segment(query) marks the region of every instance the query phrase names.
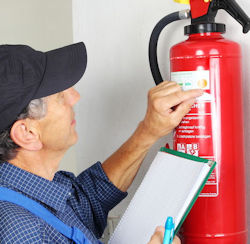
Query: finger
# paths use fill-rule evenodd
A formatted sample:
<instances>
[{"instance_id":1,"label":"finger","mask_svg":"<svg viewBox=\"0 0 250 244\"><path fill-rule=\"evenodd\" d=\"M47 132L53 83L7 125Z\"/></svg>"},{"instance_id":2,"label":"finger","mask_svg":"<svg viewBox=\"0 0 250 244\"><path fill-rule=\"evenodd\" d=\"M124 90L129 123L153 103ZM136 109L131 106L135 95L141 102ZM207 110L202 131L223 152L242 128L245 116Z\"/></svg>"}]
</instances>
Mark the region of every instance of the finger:
<instances>
[{"instance_id":1,"label":"finger","mask_svg":"<svg viewBox=\"0 0 250 244\"><path fill-rule=\"evenodd\" d=\"M161 83L153 88L155 92L156 91L161 90L164 88L166 88L173 85L177 85L177 83L172 81L165 81Z\"/></svg>"},{"instance_id":2,"label":"finger","mask_svg":"<svg viewBox=\"0 0 250 244\"><path fill-rule=\"evenodd\" d=\"M178 84L176 82L172 81L166 81L168 80L162 82L156 86L154 87L159 88L164 86L168 86L172 84Z\"/></svg>"},{"instance_id":3,"label":"finger","mask_svg":"<svg viewBox=\"0 0 250 244\"><path fill-rule=\"evenodd\" d=\"M158 91L155 91L154 95L160 97L166 96L171 94L182 90L182 88L179 84L175 83L171 83L173 84L170 84L167 86L160 87L162 88L157 90Z\"/></svg>"},{"instance_id":4,"label":"finger","mask_svg":"<svg viewBox=\"0 0 250 244\"><path fill-rule=\"evenodd\" d=\"M171 117L172 115L178 124L179 124L185 115L189 112L192 107L192 106L196 101L196 99L190 99L188 100L183 102L177 106L176 106L175 110L171 113Z\"/></svg>"},{"instance_id":5,"label":"finger","mask_svg":"<svg viewBox=\"0 0 250 244\"><path fill-rule=\"evenodd\" d=\"M156 228L155 232L151 238L150 242L147 244L155 244L162 243L163 241L164 233L164 229L165 231L164 227L160 226Z\"/></svg>"},{"instance_id":6,"label":"finger","mask_svg":"<svg viewBox=\"0 0 250 244\"><path fill-rule=\"evenodd\" d=\"M173 241L172 244L181 244L181 243L180 239L176 236Z\"/></svg>"},{"instance_id":7,"label":"finger","mask_svg":"<svg viewBox=\"0 0 250 244\"><path fill-rule=\"evenodd\" d=\"M193 90L183 91L181 90L176 92L169 95L164 98L165 101L162 100L162 103L164 103L164 109L166 110L170 108L174 107L182 103L183 102L187 101L191 99L193 99L202 95L204 91L201 89L191 89Z\"/></svg>"}]
</instances>

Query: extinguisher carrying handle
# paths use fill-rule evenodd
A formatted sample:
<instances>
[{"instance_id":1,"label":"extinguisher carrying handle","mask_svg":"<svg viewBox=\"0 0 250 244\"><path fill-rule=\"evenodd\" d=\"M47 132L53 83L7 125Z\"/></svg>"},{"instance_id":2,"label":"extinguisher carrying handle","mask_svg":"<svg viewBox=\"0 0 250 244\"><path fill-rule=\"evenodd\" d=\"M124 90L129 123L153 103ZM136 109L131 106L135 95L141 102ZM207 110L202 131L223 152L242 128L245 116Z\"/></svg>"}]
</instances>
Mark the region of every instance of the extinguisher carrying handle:
<instances>
[{"instance_id":1,"label":"extinguisher carrying handle","mask_svg":"<svg viewBox=\"0 0 250 244\"><path fill-rule=\"evenodd\" d=\"M250 19L248 16L238 4L235 0L213 0L210 5L210 8L215 11L217 12L217 10L222 9L229 13L229 14L243 26L243 33L247 33L250 29Z\"/></svg>"},{"instance_id":2,"label":"extinguisher carrying handle","mask_svg":"<svg viewBox=\"0 0 250 244\"><path fill-rule=\"evenodd\" d=\"M156 84L157 85L163 81L159 68L157 54L157 49L159 37L163 29L169 24L175 21L190 18L190 11L189 9L181 11L172 13L161 19L157 24L153 30L150 38L149 49L149 59L150 67L154 80Z\"/></svg>"}]
</instances>

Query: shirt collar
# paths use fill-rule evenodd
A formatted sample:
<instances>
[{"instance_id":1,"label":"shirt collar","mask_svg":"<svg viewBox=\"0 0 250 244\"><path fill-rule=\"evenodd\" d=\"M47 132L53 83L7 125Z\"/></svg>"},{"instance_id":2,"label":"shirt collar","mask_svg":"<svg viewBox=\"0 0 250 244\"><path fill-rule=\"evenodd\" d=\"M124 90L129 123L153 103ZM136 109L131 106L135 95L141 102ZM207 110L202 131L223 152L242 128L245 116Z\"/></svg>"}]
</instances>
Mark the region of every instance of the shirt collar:
<instances>
[{"instance_id":1,"label":"shirt collar","mask_svg":"<svg viewBox=\"0 0 250 244\"><path fill-rule=\"evenodd\" d=\"M23 170L9 163L5 162L6 163L0 163L0 181L6 185L8 185L14 189L22 192L26 195L34 199L44 203L57 211L63 212L66 206L66 202L71 193L72 185L68 180L65 184L61 184L55 181L50 181L38 176Z\"/></svg>"}]
</instances>

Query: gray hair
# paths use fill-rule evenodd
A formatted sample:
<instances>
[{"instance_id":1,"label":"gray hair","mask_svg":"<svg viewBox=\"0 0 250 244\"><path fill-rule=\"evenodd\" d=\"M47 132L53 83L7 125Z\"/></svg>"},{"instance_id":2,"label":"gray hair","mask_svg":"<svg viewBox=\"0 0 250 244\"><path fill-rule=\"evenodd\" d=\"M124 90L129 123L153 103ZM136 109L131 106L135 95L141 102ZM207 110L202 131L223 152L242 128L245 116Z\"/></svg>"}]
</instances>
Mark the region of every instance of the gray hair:
<instances>
[{"instance_id":1,"label":"gray hair","mask_svg":"<svg viewBox=\"0 0 250 244\"><path fill-rule=\"evenodd\" d=\"M14 123L19 120L28 118L33 119L37 119L37 120L41 119L46 116L47 112L47 103L46 98L39 98L41 99L36 99L32 100L29 104L22 112L17 118L11 126L5 130L1 132L0 133L0 163L3 162L10 160L16 157L19 146L11 139L10 134L11 129Z\"/></svg>"}]
</instances>

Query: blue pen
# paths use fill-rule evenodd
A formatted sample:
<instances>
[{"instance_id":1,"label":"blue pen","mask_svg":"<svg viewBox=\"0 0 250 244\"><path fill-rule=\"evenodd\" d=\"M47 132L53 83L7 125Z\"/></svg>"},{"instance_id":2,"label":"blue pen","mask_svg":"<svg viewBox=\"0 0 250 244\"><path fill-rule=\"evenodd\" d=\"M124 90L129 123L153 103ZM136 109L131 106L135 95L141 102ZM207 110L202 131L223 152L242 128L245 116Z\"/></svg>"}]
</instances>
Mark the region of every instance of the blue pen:
<instances>
[{"instance_id":1,"label":"blue pen","mask_svg":"<svg viewBox=\"0 0 250 244\"><path fill-rule=\"evenodd\" d=\"M168 217L165 224L165 232L164 237L163 244L171 244L173 240L174 228L174 224L173 219L172 217Z\"/></svg>"}]
</instances>

